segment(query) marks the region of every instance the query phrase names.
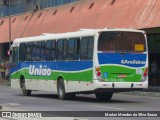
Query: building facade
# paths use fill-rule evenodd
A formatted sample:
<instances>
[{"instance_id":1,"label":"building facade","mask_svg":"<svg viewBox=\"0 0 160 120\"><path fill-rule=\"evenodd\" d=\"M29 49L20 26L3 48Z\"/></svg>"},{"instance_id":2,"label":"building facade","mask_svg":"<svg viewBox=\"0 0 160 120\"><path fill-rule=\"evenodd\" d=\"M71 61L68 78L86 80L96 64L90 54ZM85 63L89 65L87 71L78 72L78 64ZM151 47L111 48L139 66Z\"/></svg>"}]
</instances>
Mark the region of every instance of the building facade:
<instances>
[{"instance_id":1,"label":"building facade","mask_svg":"<svg viewBox=\"0 0 160 120\"><path fill-rule=\"evenodd\" d=\"M43 9L45 8L57 6L65 4L70 3L77 1L78 0L10 0L11 14L12 15L20 14L23 13L31 11L34 11L36 9ZM9 0L0 0L0 17L4 17L9 15L9 10L8 12L9 8L8 10L9 6Z\"/></svg>"},{"instance_id":2,"label":"building facade","mask_svg":"<svg viewBox=\"0 0 160 120\"><path fill-rule=\"evenodd\" d=\"M75 2L79 0L10 0L10 2L9 4L9 0L0 0L0 17L1 19L6 18L9 16L9 5L10 7L10 15L13 16L14 16L27 13L28 12L33 12L38 10L47 8L52 7L59 6L65 4ZM4 42L1 41L0 47L0 51L4 51L2 52L0 52L0 62L7 61L8 59L8 53L9 45L8 41ZM0 26L2 26L3 25L5 21L2 20L2 22L0 19L1 23L0 21ZM11 22L14 23L14 20L17 20L15 19Z\"/></svg>"}]
</instances>

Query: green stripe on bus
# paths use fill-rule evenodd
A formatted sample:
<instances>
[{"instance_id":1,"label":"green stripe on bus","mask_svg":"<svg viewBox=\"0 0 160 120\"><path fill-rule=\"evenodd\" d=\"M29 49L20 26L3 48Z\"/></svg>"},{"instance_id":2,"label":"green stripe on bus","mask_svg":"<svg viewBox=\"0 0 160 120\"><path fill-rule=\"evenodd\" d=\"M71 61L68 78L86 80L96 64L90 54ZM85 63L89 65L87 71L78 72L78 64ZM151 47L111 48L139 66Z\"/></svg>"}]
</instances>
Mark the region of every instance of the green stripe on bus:
<instances>
[{"instance_id":1,"label":"green stripe on bus","mask_svg":"<svg viewBox=\"0 0 160 120\"><path fill-rule=\"evenodd\" d=\"M52 71L52 72L51 76L33 76L29 75L29 71L28 69L24 69L19 71L11 75L11 79L19 79L21 75L24 75L25 77L25 79L45 80L57 80L58 75L59 76L62 76L64 80L71 81L92 81L93 79L93 69L88 70L84 71L77 72L71 73L73 72L68 72Z\"/></svg>"},{"instance_id":2,"label":"green stripe on bus","mask_svg":"<svg viewBox=\"0 0 160 120\"><path fill-rule=\"evenodd\" d=\"M112 82L140 82L142 77L142 74L139 74L136 73L136 69L128 68L129 67L115 66L108 65L110 66L105 65L107 66L102 66L100 67L102 74L102 76L105 81ZM138 68L142 70L142 72L143 74L144 69L145 68ZM107 74L106 76L104 75ZM124 76L125 74L125 78Z\"/></svg>"}]
</instances>

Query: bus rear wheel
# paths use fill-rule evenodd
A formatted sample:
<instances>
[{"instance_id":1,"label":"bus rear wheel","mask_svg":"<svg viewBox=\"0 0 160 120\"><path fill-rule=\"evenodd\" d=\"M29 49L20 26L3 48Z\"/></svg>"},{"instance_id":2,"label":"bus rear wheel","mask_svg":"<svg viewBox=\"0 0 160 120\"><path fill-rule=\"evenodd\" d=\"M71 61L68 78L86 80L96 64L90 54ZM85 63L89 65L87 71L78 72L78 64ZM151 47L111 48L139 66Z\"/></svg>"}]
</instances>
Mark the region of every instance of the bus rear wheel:
<instances>
[{"instance_id":1,"label":"bus rear wheel","mask_svg":"<svg viewBox=\"0 0 160 120\"><path fill-rule=\"evenodd\" d=\"M102 101L108 101L112 98L113 94L113 92L104 92L100 93L95 93L96 99Z\"/></svg>"},{"instance_id":2,"label":"bus rear wheel","mask_svg":"<svg viewBox=\"0 0 160 120\"><path fill-rule=\"evenodd\" d=\"M26 88L26 84L24 78L21 83L21 87L23 95L26 96L30 96L31 94L31 90L27 90Z\"/></svg>"},{"instance_id":3,"label":"bus rear wheel","mask_svg":"<svg viewBox=\"0 0 160 120\"><path fill-rule=\"evenodd\" d=\"M57 90L59 98L59 99L63 100L72 99L77 95L74 93L66 93L65 89L64 80L62 79L60 79L57 86Z\"/></svg>"}]
</instances>

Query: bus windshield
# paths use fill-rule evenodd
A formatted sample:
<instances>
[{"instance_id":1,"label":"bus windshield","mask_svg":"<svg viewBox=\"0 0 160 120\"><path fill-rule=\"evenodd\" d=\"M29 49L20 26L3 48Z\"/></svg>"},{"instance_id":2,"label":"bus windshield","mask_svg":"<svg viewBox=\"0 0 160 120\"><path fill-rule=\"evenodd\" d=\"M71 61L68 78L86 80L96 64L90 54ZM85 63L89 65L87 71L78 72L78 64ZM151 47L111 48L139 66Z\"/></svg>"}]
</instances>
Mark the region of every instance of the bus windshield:
<instances>
[{"instance_id":1,"label":"bus windshield","mask_svg":"<svg viewBox=\"0 0 160 120\"><path fill-rule=\"evenodd\" d=\"M114 31L111 31L107 32L101 32L98 39L98 51L109 52L144 52L146 51L146 47L145 38L143 33L133 32Z\"/></svg>"}]
</instances>

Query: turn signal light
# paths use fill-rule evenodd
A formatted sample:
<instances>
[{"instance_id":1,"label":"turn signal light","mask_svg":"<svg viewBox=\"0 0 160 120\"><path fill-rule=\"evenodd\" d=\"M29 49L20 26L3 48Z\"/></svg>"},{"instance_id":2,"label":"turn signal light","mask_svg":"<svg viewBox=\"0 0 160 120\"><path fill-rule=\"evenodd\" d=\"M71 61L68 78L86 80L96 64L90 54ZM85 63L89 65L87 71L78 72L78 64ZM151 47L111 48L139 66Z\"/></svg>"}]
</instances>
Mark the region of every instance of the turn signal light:
<instances>
[{"instance_id":1,"label":"turn signal light","mask_svg":"<svg viewBox=\"0 0 160 120\"><path fill-rule=\"evenodd\" d=\"M98 68L97 66L96 71L99 72L100 70L99 66Z\"/></svg>"}]
</instances>

